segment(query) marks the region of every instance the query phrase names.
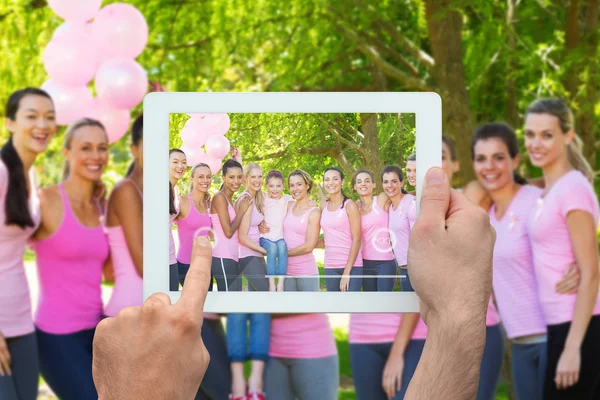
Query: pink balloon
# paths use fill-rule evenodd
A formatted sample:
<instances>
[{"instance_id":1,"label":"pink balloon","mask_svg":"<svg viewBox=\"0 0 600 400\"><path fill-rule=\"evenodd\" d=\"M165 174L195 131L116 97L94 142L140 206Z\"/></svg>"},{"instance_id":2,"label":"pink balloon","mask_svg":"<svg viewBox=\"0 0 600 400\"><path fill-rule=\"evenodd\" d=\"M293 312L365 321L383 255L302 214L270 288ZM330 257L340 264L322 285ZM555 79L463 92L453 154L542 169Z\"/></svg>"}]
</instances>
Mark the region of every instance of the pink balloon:
<instances>
[{"instance_id":1,"label":"pink balloon","mask_svg":"<svg viewBox=\"0 0 600 400\"><path fill-rule=\"evenodd\" d=\"M230 127L230 119L227 114L209 114L210 118L209 118L212 134L217 135L225 135Z\"/></svg>"},{"instance_id":2,"label":"pink balloon","mask_svg":"<svg viewBox=\"0 0 600 400\"><path fill-rule=\"evenodd\" d=\"M102 0L48 0L48 4L53 11L62 18L68 21L73 21L86 22L93 18L100 8L101 6Z\"/></svg>"},{"instance_id":3,"label":"pink balloon","mask_svg":"<svg viewBox=\"0 0 600 400\"><path fill-rule=\"evenodd\" d=\"M84 116L89 108L93 99L92 94L87 87L83 86L77 87L66 86L52 80L47 80L40 88L44 90L51 96L55 106L57 123L60 125L67 125Z\"/></svg>"},{"instance_id":4,"label":"pink balloon","mask_svg":"<svg viewBox=\"0 0 600 400\"><path fill-rule=\"evenodd\" d=\"M97 62L95 51L91 42L91 37L86 29L81 24L79 27L73 26L67 29L51 40L43 52L42 58L44 66L48 74L51 78L59 83L70 86L85 86L90 82L96 72Z\"/></svg>"},{"instance_id":5,"label":"pink balloon","mask_svg":"<svg viewBox=\"0 0 600 400\"><path fill-rule=\"evenodd\" d=\"M148 38L148 26L144 17L138 9L131 5L122 3L113 3L103 8L96 16L93 24L94 40L102 59L106 61L113 58L125 57L133 59L140 55L146 45Z\"/></svg>"},{"instance_id":6,"label":"pink balloon","mask_svg":"<svg viewBox=\"0 0 600 400\"><path fill-rule=\"evenodd\" d=\"M124 134L128 131L131 119L129 110L121 110L113 108L98 98L94 98L90 104L89 108L85 116L94 119L99 120L104 126L108 135L111 144L122 138Z\"/></svg>"},{"instance_id":7,"label":"pink balloon","mask_svg":"<svg viewBox=\"0 0 600 400\"><path fill-rule=\"evenodd\" d=\"M186 157L187 165L189 166L193 166L198 163L202 155L203 154L202 149L191 147L193 146L186 145L185 143L179 148L185 153Z\"/></svg>"},{"instance_id":8,"label":"pink balloon","mask_svg":"<svg viewBox=\"0 0 600 400\"><path fill-rule=\"evenodd\" d=\"M200 163L200 162L208 165L211 171L211 174L216 175L220 175L221 170L222 166L222 160L220 159L214 158L205 153L201 153L199 160L196 164Z\"/></svg>"},{"instance_id":9,"label":"pink balloon","mask_svg":"<svg viewBox=\"0 0 600 400\"><path fill-rule=\"evenodd\" d=\"M147 72L134 60L123 58L109 60L103 64L98 71L95 78L95 86L98 97L115 108L120 109L129 109L134 107L140 103L147 92L148 88L148 81Z\"/></svg>"},{"instance_id":10,"label":"pink balloon","mask_svg":"<svg viewBox=\"0 0 600 400\"><path fill-rule=\"evenodd\" d=\"M203 121L199 120L189 119L186 123L180 134L182 141L185 143L195 147L202 147L205 143L207 136L207 130L203 126Z\"/></svg>"},{"instance_id":11,"label":"pink balloon","mask_svg":"<svg viewBox=\"0 0 600 400\"><path fill-rule=\"evenodd\" d=\"M211 157L217 159L221 159L229 153L230 149L230 143L228 139L223 136L217 135L213 135L207 139L205 144L206 154Z\"/></svg>"}]
</instances>

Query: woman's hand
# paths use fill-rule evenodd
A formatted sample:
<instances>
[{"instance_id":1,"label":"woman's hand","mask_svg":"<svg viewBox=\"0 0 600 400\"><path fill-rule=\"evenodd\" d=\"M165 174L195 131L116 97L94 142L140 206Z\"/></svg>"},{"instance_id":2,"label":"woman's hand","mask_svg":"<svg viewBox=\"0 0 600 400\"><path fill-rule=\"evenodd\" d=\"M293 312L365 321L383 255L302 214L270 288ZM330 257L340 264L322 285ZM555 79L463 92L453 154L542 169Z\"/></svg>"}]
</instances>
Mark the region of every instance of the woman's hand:
<instances>
[{"instance_id":1,"label":"woman's hand","mask_svg":"<svg viewBox=\"0 0 600 400\"><path fill-rule=\"evenodd\" d=\"M270 232L270 229L267 224L265 220L263 220L258 226L259 229L259 233L264 234L266 234Z\"/></svg>"},{"instance_id":2,"label":"woman's hand","mask_svg":"<svg viewBox=\"0 0 600 400\"><path fill-rule=\"evenodd\" d=\"M556 284L555 289L557 293L564 294L576 294L581 281L580 270L577 264L571 264L567 269L562 279Z\"/></svg>"},{"instance_id":3,"label":"woman's hand","mask_svg":"<svg viewBox=\"0 0 600 400\"><path fill-rule=\"evenodd\" d=\"M558 389L566 389L574 385L578 382L581 363L580 349L565 347L559 359L555 376L555 383Z\"/></svg>"},{"instance_id":4,"label":"woman's hand","mask_svg":"<svg viewBox=\"0 0 600 400\"><path fill-rule=\"evenodd\" d=\"M344 273L341 279L340 284L340 291L344 292L348 291L349 288L350 276L349 274Z\"/></svg>"},{"instance_id":5,"label":"woman's hand","mask_svg":"<svg viewBox=\"0 0 600 400\"><path fill-rule=\"evenodd\" d=\"M404 366L404 361L403 356L397 357L390 355L385 365L383 373L382 386L385 392L389 399L393 398L396 393L399 392L402 386L402 377Z\"/></svg>"},{"instance_id":6,"label":"woman's hand","mask_svg":"<svg viewBox=\"0 0 600 400\"><path fill-rule=\"evenodd\" d=\"M11 356L9 352L7 343L5 338L0 331L0 376L9 375L13 375L10 367L11 363Z\"/></svg>"}]
</instances>

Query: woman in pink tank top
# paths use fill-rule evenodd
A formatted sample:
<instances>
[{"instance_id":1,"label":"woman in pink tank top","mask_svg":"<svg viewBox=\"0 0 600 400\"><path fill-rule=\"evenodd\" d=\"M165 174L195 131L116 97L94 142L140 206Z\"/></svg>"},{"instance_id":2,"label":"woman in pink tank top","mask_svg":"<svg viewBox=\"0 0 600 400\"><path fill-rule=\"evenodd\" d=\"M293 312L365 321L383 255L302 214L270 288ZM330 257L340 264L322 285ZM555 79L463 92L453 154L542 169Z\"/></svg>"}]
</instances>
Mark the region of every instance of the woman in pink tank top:
<instances>
[{"instance_id":1,"label":"woman in pink tank top","mask_svg":"<svg viewBox=\"0 0 600 400\"><path fill-rule=\"evenodd\" d=\"M235 210L233 204L233 196L239 189L243 182L243 169L241 163L231 159L222 164L222 177L223 183L220 190L216 193L212 200L210 212L214 236L211 271L217 282L217 291L242 291L241 269L239 265L238 228L246 211L252 206L253 202L249 196L244 196L239 202L239 212Z\"/></svg>"},{"instance_id":2,"label":"woman in pink tank top","mask_svg":"<svg viewBox=\"0 0 600 400\"><path fill-rule=\"evenodd\" d=\"M33 164L38 155L46 151L48 145L57 130L57 126L53 102L48 94L40 89L27 88L11 93L6 105L6 126L10 134L8 141L0 149L0 364L0 398L14 399L15 393L19 400L37 400L39 367L37 342L31 312L31 303L28 283L26 278L23 259L27 241L40 224L40 208Z\"/></svg>"},{"instance_id":3,"label":"woman in pink tank top","mask_svg":"<svg viewBox=\"0 0 600 400\"><path fill-rule=\"evenodd\" d=\"M183 286L186 275L189 269L191 256L192 244L194 239L199 236L211 237L212 225L210 214L210 198L209 189L212 182L212 174L210 168L207 164L201 163L194 166L191 171L190 176L191 185L189 194L183 195L179 197L180 211L175 220L177 227L177 233L179 240L179 247L177 252L178 272L178 277L179 283ZM209 288L212 291L212 281Z\"/></svg>"},{"instance_id":4,"label":"woman in pink tank top","mask_svg":"<svg viewBox=\"0 0 600 400\"><path fill-rule=\"evenodd\" d=\"M344 175L340 169L332 167L325 170L324 178L324 187L329 199L322 205L321 226L325 235L321 244L325 250L324 271L326 279L326 286L328 291L360 291L362 286L363 264L361 250L361 217L356 203L347 197L342 190Z\"/></svg>"},{"instance_id":5,"label":"woman in pink tank top","mask_svg":"<svg viewBox=\"0 0 600 400\"><path fill-rule=\"evenodd\" d=\"M309 174L302 170L293 170L288 177L288 185L290 193L295 201L288 204L288 209L283 226L284 239L288 248L288 266L284 283L284 291L319 291L319 273L313 251L317 244L319 237L321 212L310 200L309 195L314 185L313 181Z\"/></svg>"},{"instance_id":6,"label":"woman in pink tank top","mask_svg":"<svg viewBox=\"0 0 600 400\"><path fill-rule=\"evenodd\" d=\"M143 302L143 164L143 116L139 116L134 122L132 129L132 138L131 151L134 161L126 178L119 182L110 194L107 207L105 223L105 231L108 237L115 282L111 298L105 308L105 315L112 317L117 315L121 309L130 306L141 306Z\"/></svg>"},{"instance_id":7,"label":"woman in pink tank top","mask_svg":"<svg viewBox=\"0 0 600 400\"><path fill-rule=\"evenodd\" d=\"M390 240L389 221L389 209L391 202L386 194L382 192L377 196L372 196L375 188L375 178L372 172L362 168L352 177L352 186L355 192L359 194L360 198L358 205L361 216L363 271L363 291L393 291L397 267Z\"/></svg>"},{"instance_id":8,"label":"woman in pink tank top","mask_svg":"<svg viewBox=\"0 0 600 400\"><path fill-rule=\"evenodd\" d=\"M548 359L545 378L544 399L600 399L600 296L598 290L600 282L600 273L598 269L598 251L596 234L600 217L600 210L597 197L593 189L594 173L581 151L581 144L575 132L573 114L565 103L557 99L541 99L528 106L525 122L525 143L529 157L534 166L541 168L544 174L545 188L527 222L527 229L531 242L542 312L547 325L548 336L547 349ZM573 261L577 263L582 278L575 294L565 295L556 293L556 286Z\"/></svg>"},{"instance_id":9,"label":"woman in pink tank top","mask_svg":"<svg viewBox=\"0 0 600 400\"><path fill-rule=\"evenodd\" d=\"M174 222L180 211L178 182L183 176L187 169L187 161L185 153L181 149L174 148L169 151L170 174L169 183L169 291L179 291L179 276L175 245L172 229Z\"/></svg>"},{"instance_id":10,"label":"woman in pink tank top","mask_svg":"<svg viewBox=\"0 0 600 400\"><path fill-rule=\"evenodd\" d=\"M92 342L96 326L103 316L101 289L102 274L105 263L109 261L109 245L101 223L102 211L94 192L108 161L108 137L101 123L90 119L81 119L72 124L65 134L64 151L66 162L64 181L41 191L41 223L33 238L36 253L40 288L40 297L35 319L42 376L57 396L62 399L91 399L97 397L92 375Z\"/></svg>"}]
</instances>

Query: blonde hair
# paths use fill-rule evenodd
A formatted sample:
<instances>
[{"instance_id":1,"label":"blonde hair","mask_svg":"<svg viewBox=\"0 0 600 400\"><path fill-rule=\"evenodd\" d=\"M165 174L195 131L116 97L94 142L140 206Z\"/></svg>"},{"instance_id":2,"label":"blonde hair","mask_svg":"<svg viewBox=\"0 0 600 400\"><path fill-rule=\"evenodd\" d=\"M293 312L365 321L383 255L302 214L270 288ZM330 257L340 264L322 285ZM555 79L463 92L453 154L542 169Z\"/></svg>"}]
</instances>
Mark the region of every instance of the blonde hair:
<instances>
[{"instance_id":1,"label":"blonde hair","mask_svg":"<svg viewBox=\"0 0 600 400\"><path fill-rule=\"evenodd\" d=\"M254 202L257 208L261 214L264 213L264 195L262 190L258 190L255 194L254 198ZM259 169L262 174L263 170L262 167L256 163L248 163L244 169L244 177L247 190L248 186L247 181L249 175L253 169Z\"/></svg>"},{"instance_id":2,"label":"blonde hair","mask_svg":"<svg viewBox=\"0 0 600 400\"><path fill-rule=\"evenodd\" d=\"M310 194L313 187L314 187L314 183L312 179L308 173L302 170L298 169L296 169L289 174L288 179L288 185L289 187L289 182L292 176L300 176L304 181L307 186L308 186L307 193Z\"/></svg>"},{"instance_id":3,"label":"blonde hair","mask_svg":"<svg viewBox=\"0 0 600 400\"><path fill-rule=\"evenodd\" d=\"M104 125L99 121L94 119L88 118L82 118L72 123L67 129L65 133L64 138L63 148L67 150L71 150L71 144L76 132L81 128L86 127L97 127L103 130L108 139ZM66 180L69 175L70 171L69 164L65 160L65 164L63 170L63 180Z\"/></svg>"},{"instance_id":4,"label":"blonde hair","mask_svg":"<svg viewBox=\"0 0 600 400\"><path fill-rule=\"evenodd\" d=\"M565 134L574 128L574 119L572 111L562 100L553 98L547 99L540 99L533 102L527 109L527 114L548 114L557 117L561 131ZM569 163L576 169L583 173L592 184L594 176L594 171L586 159L583 154L583 142L576 133L573 140L567 145L567 154Z\"/></svg>"},{"instance_id":5,"label":"blonde hair","mask_svg":"<svg viewBox=\"0 0 600 400\"><path fill-rule=\"evenodd\" d=\"M193 192L194 188L194 184L193 180L194 176L196 170L202 167L204 167L208 169L212 176L212 172L210 168L207 164L203 163L197 163L192 169L190 175L190 194ZM206 191L204 200L209 204L210 203L210 199L211 197L209 192L207 192Z\"/></svg>"}]
</instances>

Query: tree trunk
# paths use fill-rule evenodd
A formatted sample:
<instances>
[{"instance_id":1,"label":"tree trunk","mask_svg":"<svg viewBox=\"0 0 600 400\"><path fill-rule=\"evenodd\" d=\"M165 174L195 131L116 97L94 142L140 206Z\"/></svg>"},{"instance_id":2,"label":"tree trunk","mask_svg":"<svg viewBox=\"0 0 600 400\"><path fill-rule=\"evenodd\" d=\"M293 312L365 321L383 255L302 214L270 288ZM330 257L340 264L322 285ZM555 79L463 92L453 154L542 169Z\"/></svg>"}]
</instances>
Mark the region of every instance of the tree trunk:
<instances>
[{"instance_id":1,"label":"tree trunk","mask_svg":"<svg viewBox=\"0 0 600 400\"><path fill-rule=\"evenodd\" d=\"M462 26L462 15L454 9L455 6L451 0L426 0L426 15L429 37L431 43L432 53L435 63L433 69L433 74L438 90L443 102L443 132L455 139L457 150L457 157L461 165L456 184L463 185L475 178L470 159L470 139L473 128L469 97L466 86L463 62L463 53L461 40Z\"/></svg>"},{"instance_id":2,"label":"tree trunk","mask_svg":"<svg viewBox=\"0 0 600 400\"><path fill-rule=\"evenodd\" d=\"M365 165L365 167L373 172L375 176L375 181L377 188L381 188L382 186L380 173L383 167L381 159L380 146L378 136L377 122L378 118L377 114L371 113L373 114L360 114L362 132L364 136L363 144L367 158Z\"/></svg>"},{"instance_id":3,"label":"tree trunk","mask_svg":"<svg viewBox=\"0 0 600 400\"><path fill-rule=\"evenodd\" d=\"M506 80L507 99L506 110L506 120L514 129L519 125L519 117L517 99L516 75L518 68L516 54L516 27L515 29L517 0L507 0L508 6L506 20L508 35L508 48L509 46Z\"/></svg>"}]
</instances>

